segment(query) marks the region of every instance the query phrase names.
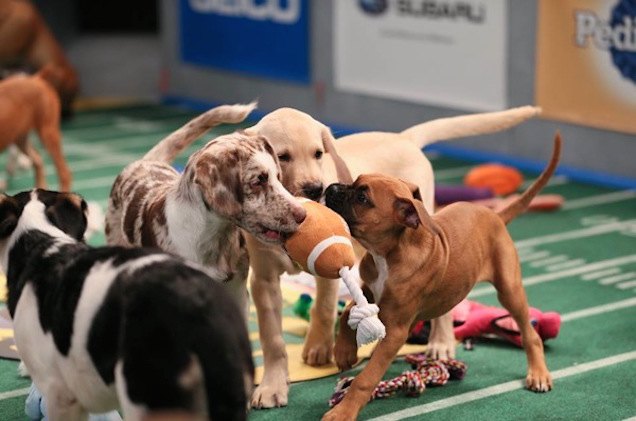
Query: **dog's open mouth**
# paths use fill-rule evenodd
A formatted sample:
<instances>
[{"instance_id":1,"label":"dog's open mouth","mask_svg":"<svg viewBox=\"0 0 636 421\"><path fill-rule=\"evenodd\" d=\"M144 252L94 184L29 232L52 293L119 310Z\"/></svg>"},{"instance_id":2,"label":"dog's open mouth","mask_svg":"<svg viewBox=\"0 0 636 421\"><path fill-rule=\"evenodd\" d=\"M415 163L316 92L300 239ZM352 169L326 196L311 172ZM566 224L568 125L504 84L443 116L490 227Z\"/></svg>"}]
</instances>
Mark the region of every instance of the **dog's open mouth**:
<instances>
[{"instance_id":1,"label":"dog's open mouth","mask_svg":"<svg viewBox=\"0 0 636 421\"><path fill-rule=\"evenodd\" d=\"M263 236L270 241L279 243L283 243L290 237L292 233L283 231L276 230L263 226L261 226Z\"/></svg>"}]
</instances>

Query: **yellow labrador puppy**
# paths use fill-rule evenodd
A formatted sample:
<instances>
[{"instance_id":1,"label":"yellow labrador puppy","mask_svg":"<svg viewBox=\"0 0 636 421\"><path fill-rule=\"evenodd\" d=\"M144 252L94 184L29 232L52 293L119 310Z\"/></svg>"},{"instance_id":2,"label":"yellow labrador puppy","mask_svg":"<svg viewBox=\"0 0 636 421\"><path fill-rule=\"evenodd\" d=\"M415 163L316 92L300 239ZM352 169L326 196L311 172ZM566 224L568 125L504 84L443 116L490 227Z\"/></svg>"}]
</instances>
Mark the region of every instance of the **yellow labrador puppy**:
<instances>
[{"instance_id":1,"label":"yellow labrador puppy","mask_svg":"<svg viewBox=\"0 0 636 421\"><path fill-rule=\"evenodd\" d=\"M283 184L292 194L318 200L327 186L340 180L349 183L361 173L381 173L405 180L419 187L425 207L430 214L434 209L434 179L431 165L420 149L436 141L495 132L507 129L539 114L539 107L526 106L498 112L469 115L435 120L414 126L399 133L367 132L346 136L335 142L329 128L305 113L292 108L282 108L269 113L255 125L247 129L245 133L262 135L269 139L281 164ZM281 248L268 246L248 235L247 242L252 270L251 289L258 316L260 338L264 359L264 378L252 396L252 407L265 408L286 405L288 392L288 367L281 322L282 301L279 278L283 272L294 273L298 271ZM302 355L307 364L316 366L329 363L332 357L338 286L338 280L318 279L315 304L311 311L311 320ZM438 358L454 357L455 342L451 317L446 315L433 321L428 350L431 356Z\"/></svg>"}]
</instances>

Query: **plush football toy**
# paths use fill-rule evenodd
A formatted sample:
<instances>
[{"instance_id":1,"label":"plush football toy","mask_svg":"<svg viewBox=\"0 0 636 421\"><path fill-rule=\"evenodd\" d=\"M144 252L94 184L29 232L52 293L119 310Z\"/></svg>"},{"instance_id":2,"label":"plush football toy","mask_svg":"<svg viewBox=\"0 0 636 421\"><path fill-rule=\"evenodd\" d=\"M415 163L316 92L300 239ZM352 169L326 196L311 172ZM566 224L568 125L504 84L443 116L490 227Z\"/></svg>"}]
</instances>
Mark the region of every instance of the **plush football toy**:
<instances>
[{"instance_id":1,"label":"plush football toy","mask_svg":"<svg viewBox=\"0 0 636 421\"><path fill-rule=\"evenodd\" d=\"M355 263L355 256L348 227L343 219L336 213L330 209L316 202L305 199L300 199L308 215L299 228L285 243L285 249L288 255L307 272L325 278L331 279L342 278L346 285L356 305L352 307L347 324L356 332L358 347L385 337L385 327L377 316L379 309L377 305L368 303L351 269Z\"/></svg>"}]
</instances>

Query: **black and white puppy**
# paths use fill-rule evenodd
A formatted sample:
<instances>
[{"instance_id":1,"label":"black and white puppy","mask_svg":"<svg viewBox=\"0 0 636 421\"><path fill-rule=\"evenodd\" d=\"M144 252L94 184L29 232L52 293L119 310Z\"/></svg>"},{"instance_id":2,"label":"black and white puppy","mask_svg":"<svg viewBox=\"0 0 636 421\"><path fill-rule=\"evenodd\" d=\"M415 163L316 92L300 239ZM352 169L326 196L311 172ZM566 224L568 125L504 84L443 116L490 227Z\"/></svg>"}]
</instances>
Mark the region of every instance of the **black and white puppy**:
<instances>
[{"instance_id":1,"label":"black and white puppy","mask_svg":"<svg viewBox=\"0 0 636 421\"><path fill-rule=\"evenodd\" d=\"M217 282L197 267L173 256L150 249L111 247L92 248L81 242L86 226L86 203L77 194L52 192L38 189L13 196L0 195L0 255L7 278L9 310L14 322L15 338L19 353L35 383L47 401L48 416L52 421L85 419L89 412L98 413L120 408L126 420L138 420L154 414L183 414L189 419L239 420L247 418L248 399L253 385L253 365L246 327L238 307Z\"/></svg>"}]
</instances>

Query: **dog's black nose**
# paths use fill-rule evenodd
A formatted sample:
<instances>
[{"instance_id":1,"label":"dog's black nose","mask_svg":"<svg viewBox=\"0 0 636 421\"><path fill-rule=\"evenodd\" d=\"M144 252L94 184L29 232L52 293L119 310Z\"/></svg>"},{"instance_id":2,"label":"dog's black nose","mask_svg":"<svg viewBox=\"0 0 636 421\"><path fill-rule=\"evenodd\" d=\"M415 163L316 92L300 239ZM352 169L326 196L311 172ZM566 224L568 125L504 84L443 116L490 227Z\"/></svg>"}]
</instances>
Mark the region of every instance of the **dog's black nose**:
<instances>
[{"instance_id":1,"label":"dog's black nose","mask_svg":"<svg viewBox=\"0 0 636 421\"><path fill-rule=\"evenodd\" d=\"M317 200L322 196L323 188L323 184L321 183L310 183L312 184L307 184L303 186L302 191L304 196L312 200Z\"/></svg>"},{"instance_id":2,"label":"dog's black nose","mask_svg":"<svg viewBox=\"0 0 636 421\"><path fill-rule=\"evenodd\" d=\"M330 184L325 191L325 204L329 207L334 209L334 205L336 208L344 202L346 185L338 183Z\"/></svg>"}]
</instances>

